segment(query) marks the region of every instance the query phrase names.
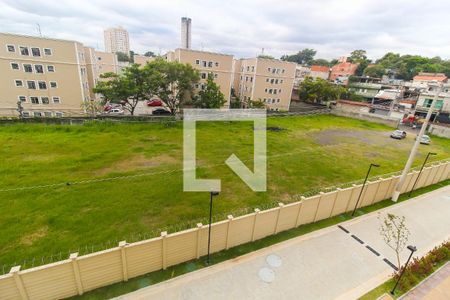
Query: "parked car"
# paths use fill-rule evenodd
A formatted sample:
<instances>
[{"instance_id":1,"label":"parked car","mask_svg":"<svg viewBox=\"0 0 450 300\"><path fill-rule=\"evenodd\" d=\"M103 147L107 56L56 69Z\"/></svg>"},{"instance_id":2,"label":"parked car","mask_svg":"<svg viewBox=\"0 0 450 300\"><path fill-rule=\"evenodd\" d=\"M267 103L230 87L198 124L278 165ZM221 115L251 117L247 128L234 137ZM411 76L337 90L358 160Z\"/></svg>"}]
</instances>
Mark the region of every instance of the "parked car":
<instances>
[{"instance_id":1,"label":"parked car","mask_svg":"<svg viewBox=\"0 0 450 300\"><path fill-rule=\"evenodd\" d=\"M146 103L147 106L152 107L158 107L163 106L163 102L159 99L154 99L152 100L148 100Z\"/></svg>"},{"instance_id":2,"label":"parked car","mask_svg":"<svg viewBox=\"0 0 450 300\"><path fill-rule=\"evenodd\" d=\"M118 108L113 108L109 110L108 113L114 115L123 115L124 113L124 111L122 109Z\"/></svg>"},{"instance_id":3,"label":"parked car","mask_svg":"<svg viewBox=\"0 0 450 300\"><path fill-rule=\"evenodd\" d=\"M406 137L406 132L401 130L395 130L395 131L391 133L390 137L396 139L402 139Z\"/></svg>"},{"instance_id":4,"label":"parked car","mask_svg":"<svg viewBox=\"0 0 450 300\"><path fill-rule=\"evenodd\" d=\"M429 145L431 142L431 140L429 136L427 135L423 135L420 140L420 144L422 144ZM417 137L416 138L417 140Z\"/></svg>"},{"instance_id":5,"label":"parked car","mask_svg":"<svg viewBox=\"0 0 450 300\"><path fill-rule=\"evenodd\" d=\"M154 110L153 110L152 114L155 115L169 115L171 114L170 111L167 110L162 108L158 108Z\"/></svg>"}]
</instances>

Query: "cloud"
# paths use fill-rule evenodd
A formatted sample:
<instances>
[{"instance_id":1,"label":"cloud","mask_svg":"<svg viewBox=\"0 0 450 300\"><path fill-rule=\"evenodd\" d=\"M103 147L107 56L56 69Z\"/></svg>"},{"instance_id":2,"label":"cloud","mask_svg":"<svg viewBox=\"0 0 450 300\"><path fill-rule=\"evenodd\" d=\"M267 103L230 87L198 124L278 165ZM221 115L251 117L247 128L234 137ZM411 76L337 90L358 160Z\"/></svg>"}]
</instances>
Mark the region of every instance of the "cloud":
<instances>
[{"instance_id":1,"label":"cloud","mask_svg":"<svg viewBox=\"0 0 450 300\"><path fill-rule=\"evenodd\" d=\"M266 53L278 57L286 53L293 53L305 47L317 49L317 57L334 58L350 53L353 49L366 49L370 58L377 58L389 51L412 54L449 58L450 48L450 22L446 22L450 15L450 2L443 0L430 1L418 0L318 0L314 1L300 0L277 1L273 0L231 0L225 1L173 0L169 1L65 0L54 1L50 0L31 1L19 0L0 0L0 18L2 22L2 31L21 34L36 35L38 22L44 36L77 40L86 45L103 49L103 28L120 25L129 31L132 50L142 53L148 50L162 53L180 46L180 18L185 15L192 18L194 48L233 54L238 57L256 56L264 48Z\"/></svg>"}]
</instances>

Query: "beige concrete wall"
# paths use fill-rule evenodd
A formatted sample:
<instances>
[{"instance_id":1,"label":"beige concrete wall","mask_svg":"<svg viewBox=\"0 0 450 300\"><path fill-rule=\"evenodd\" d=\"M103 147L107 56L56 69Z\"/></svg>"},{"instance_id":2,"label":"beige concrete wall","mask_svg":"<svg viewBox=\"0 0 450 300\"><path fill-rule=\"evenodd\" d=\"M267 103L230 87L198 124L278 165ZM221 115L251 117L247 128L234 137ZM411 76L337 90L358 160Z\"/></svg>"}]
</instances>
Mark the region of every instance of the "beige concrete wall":
<instances>
[{"instance_id":1,"label":"beige concrete wall","mask_svg":"<svg viewBox=\"0 0 450 300\"><path fill-rule=\"evenodd\" d=\"M7 116L19 116L16 111L19 96L26 96L26 101L22 103L25 113L32 115L36 112L46 112L55 116L56 112L62 112L67 115L83 113L82 102L89 98L89 84L87 74L84 48L82 44L72 41L8 34L0 33L0 115ZM30 48L39 48L41 56L33 56ZM29 55L21 55L20 46L28 47ZM26 81L34 81L37 87L36 89L29 89ZM30 73L24 71L24 65L31 65L34 70ZM39 89L38 82L46 82L46 89ZM35 65L43 66L43 73L36 72ZM39 104L32 103L30 97L39 97ZM22 87L16 87L15 80L20 80L24 83ZM15 52L7 51L7 45L15 46ZM11 63L16 63L20 66L18 70L12 69ZM42 103L42 97L49 97L49 104ZM53 97L59 97L59 103L53 103ZM45 54L44 49L50 49L51 55ZM56 87L51 87L49 82L56 82ZM48 71L49 67L53 67L54 72Z\"/></svg>"},{"instance_id":2,"label":"beige concrete wall","mask_svg":"<svg viewBox=\"0 0 450 300\"><path fill-rule=\"evenodd\" d=\"M79 257L75 253L67 260L22 271L17 266L8 274L0 276L0 299L56 299L73 296L106 285L127 280L131 278L201 257L207 254L208 234L208 225L198 224L196 228L170 234L162 233L160 237L129 244L122 242L115 248ZM302 197L300 201L285 205L280 202L278 207L262 211L255 208L255 212L235 218L230 215L228 219L212 224L211 237L211 253L216 252L259 239L308 223L328 218L354 209L362 185L354 185L345 189L340 189L306 198ZM366 206L389 198L398 180L398 175L366 183L359 206ZM448 179L450 175L450 162L444 162L424 168L417 187ZM405 191L410 190L418 172L408 174Z\"/></svg>"}]
</instances>

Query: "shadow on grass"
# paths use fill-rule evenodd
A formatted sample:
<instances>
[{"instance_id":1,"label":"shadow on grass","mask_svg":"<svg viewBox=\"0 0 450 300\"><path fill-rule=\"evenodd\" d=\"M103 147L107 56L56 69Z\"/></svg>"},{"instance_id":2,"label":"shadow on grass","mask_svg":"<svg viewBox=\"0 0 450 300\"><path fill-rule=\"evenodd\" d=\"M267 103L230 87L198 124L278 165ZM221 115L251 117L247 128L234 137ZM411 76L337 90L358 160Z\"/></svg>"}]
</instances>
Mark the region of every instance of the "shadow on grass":
<instances>
[{"instance_id":1,"label":"shadow on grass","mask_svg":"<svg viewBox=\"0 0 450 300\"><path fill-rule=\"evenodd\" d=\"M193 271L201 269L208 266L204 257L199 259L186 262L175 266L169 267L165 270L160 270L141 276L130 279L126 282L122 282L101 288L88 292L81 296L76 296L68 299L107 299L125 294ZM352 219L350 212L313 223L303 225L259 240L234 247L211 255L212 264L216 264L272 245L287 240ZM405 201L425 193L432 191L450 184L450 179L442 182L426 187L417 190L413 192L411 197L408 197L407 193L401 195L397 203ZM388 199L369 206L358 209L355 213L359 216L396 204ZM393 282L390 280L373 291L375 295L381 295L393 287Z\"/></svg>"}]
</instances>

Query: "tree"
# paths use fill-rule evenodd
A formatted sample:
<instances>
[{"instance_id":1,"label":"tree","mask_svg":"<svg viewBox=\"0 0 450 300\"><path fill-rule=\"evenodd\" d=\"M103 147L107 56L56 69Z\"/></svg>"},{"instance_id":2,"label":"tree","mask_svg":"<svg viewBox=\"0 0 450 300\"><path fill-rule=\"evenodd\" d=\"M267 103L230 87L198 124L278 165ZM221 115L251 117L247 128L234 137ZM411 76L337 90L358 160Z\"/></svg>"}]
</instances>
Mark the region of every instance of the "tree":
<instances>
[{"instance_id":1,"label":"tree","mask_svg":"<svg viewBox=\"0 0 450 300\"><path fill-rule=\"evenodd\" d=\"M152 96L158 96L168 107L173 115L179 110L184 101L188 101L192 99L193 90L193 86L199 79L199 72L190 65L177 62L168 62L162 59L157 59L144 65L144 69L148 69L150 74L149 79L152 84L149 87Z\"/></svg>"},{"instance_id":2,"label":"tree","mask_svg":"<svg viewBox=\"0 0 450 300\"><path fill-rule=\"evenodd\" d=\"M314 78L307 76L299 86L298 92L300 100L308 102L317 103L325 102L338 99L343 92L345 91L345 87L335 85L327 81L320 78L312 79Z\"/></svg>"},{"instance_id":3,"label":"tree","mask_svg":"<svg viewBox=\"0 0 450 300\"><path fill-rule=\"evenodd\" d=\"M348 61L359 65L356 71L356 75L361 76L366 68L370 64L371 60L368 59L366 55L366 51L364 50L356 50L352 51L350 56L348 59Z\"/></svg>"},{"instance_id":4,"label":"tree","mask_svg":"<svg viewBox=\"0 0 450 300\"><path fill-rule=\"evenodd\" d=\"M260 54L262 55L258 55L258 58L269 59L274 59L274 57L270 55Z\"/></svg>"},{"instance_id":5,"label":"tree","mask_svg":"<svg viewBox=\"0 0 450 300\"><path fill-rule=\"evenodd\" d=\"M130 58L128 54L126 53L120 52L116 52L117 57L118 61L125 62L129 62L130 60Z\"/></svg>"},{"instance_id":6,"label":"tree","mask_svg":"<svg viewBox=\"0 0 450 300\"><path fill-rule=\"evenodd\" d=\"M388 213L382 221L380 228L380 232L385 242L389 247L395 251L397 259L397 265L399 270L401 268L400 257L400 253L405 247L408 241L410 233L405 223L405 216L397 216L393 214Z\"/></svg>"},{"instance_id":7,"label":"tree","mask_svg":"<svg viewBox=\"0 0 450 300\"><path fill-rule=\"evenodd\" d=\"M101 102L99 101L84 101L81 106L86 112L88 114L93 117L95 117L97 114L102 112L103 110L103 106Z\"/></svg>"},{"instance_id":8,"label":"tree","mask_svg":"<svg viewBox=\"0 0 450 300\"><path fill-rule=\"evenodd\" d=\"M332 66L330 62L328 60L324 59L315 59L311 61L311 65L326 66L332 67L330 66Z\"/></svg>"},{"instance_id":9,"label":"tree","mask_svg":"<svg viewBox=\"0 0 450 300\"><path fill-rule=\"evenodd\" d=\"M384 74L385 76L385 68L380 65L376 65L374 66L370 66L365 69L363 73L363 75L371 77L381 78Z\"/></svg>"},{"instance_id":10,"label":"tree","mask_svg":"<svg viewBox=\"0 0 450 300\"><path fill-rule=\"evenodd\" d=\"M219 86L214 82L214 78L213 73L209 73L208 76L205 88L199 92L198 96L193 100L194 107L201 108L218 108L222 107L224 103L226 103L225 97L221 91Z\"/></svg>"},{"instance_id":11,"label":"tree","mask_svg":"<svg viewBox=\"0 0 450 300\"><path fill-rule=\"evenodd\" d=\"M266 105L260 100L262 99L258 99L257 101L252 100L248 100L248 108L252 108L257 109L257 108L261 109L262 108L266 108Z\"/></svg>"},{"instance_id":12,"label":"tree","mask_svg":"<svg viewBox=\"0 0 450 300\"><path fill-rule=\"evenodd\" d=\"M299 64L311 64L317 52L313 49L312 49L307 48L300 51L296 54L290 55L285 55L281 56L281 60L293 62L295 62Z\"/></svg>"},{"instance_id":13,"label":"tree","mask_svg":"<svg viewBox=\"0 0 450 300\"><path fill-rule=\"evenodd\" d=\"M157 56L153 53L155 52L149 51L148 51L144 53L144 56L149 57L155 57Z\"/></svg>"}]
</instances>

